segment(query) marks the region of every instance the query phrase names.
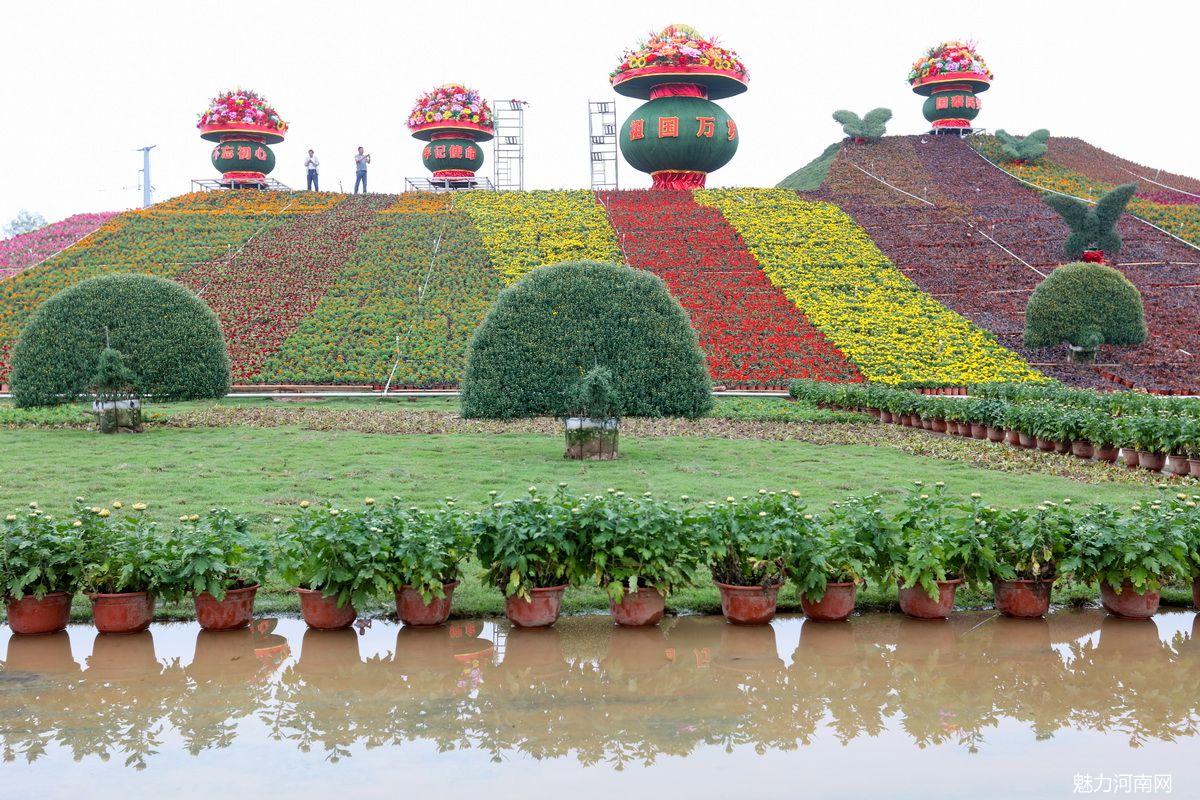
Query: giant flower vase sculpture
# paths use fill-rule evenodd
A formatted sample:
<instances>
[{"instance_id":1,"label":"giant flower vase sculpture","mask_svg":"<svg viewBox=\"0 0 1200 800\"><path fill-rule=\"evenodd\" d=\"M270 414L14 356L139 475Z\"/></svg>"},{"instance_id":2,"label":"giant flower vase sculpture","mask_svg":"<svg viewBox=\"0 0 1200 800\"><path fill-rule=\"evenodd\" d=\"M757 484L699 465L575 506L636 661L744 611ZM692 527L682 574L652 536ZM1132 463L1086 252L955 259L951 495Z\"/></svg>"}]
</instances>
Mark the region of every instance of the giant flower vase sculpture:
<instances>
[{"instance_id":1,"label":"giant flower vase sculpture","mask_svg":"<svg viewBox=\"0 0 1200 800\"><path fill-rule=\"evenodd\" d=\"M981 107L978 95L989 88L993 75L983 60L976 52L973 43L944 42L930 50L913 64L907 79L915 93L927 98L923 106L923 114L931 124L934 133L954 133L970 128Z\"/></svg>"},{"instance_id":2,"label":"giant flower vase sculpture","mask_svg":"<svg viewBox=\"0 0 1200 800\"><path fill-rule=\"evenodd\" d=\"M483 164L484 158L479 143L491 140L495 134L491 108L478 91L456 84L446 84L422 95L415 104L407 123L413 137L428 143L423 149L423 162L435 180L470 181Z\"/></svg>"},{"instance_id":3,"label":"giant flower vase sculpture","mask_svg":"<svg viewBox=\"0 0 1200 800\"><path fill-rule=\"evenodd\" d=\"M736 54L685 26L670 26L633 50L628 51L609 79L616 93L648 101L634 111L621 127L620 148L627 162L637 170L651 174L654 189L704 189L707 175L728 163L736 152L739 139L736 122L714 101L746 92L748 73Z\"/></svg>"},{"instance_id":4,"label":"giant flower vase sculpture","mask_svg":"<svg viewBox=\"0 0 1200 800\"><path fill-rule=\"evenodd\" d=\"M222 173L221 184L232 187L261 187L275 166L276 158L268 145L282 143L289 127L274 108L255 92L241 89L221 94L214 98L197 123L203 139L216 143L211 155L213 166Z\"/></svg>"}]
</instances>

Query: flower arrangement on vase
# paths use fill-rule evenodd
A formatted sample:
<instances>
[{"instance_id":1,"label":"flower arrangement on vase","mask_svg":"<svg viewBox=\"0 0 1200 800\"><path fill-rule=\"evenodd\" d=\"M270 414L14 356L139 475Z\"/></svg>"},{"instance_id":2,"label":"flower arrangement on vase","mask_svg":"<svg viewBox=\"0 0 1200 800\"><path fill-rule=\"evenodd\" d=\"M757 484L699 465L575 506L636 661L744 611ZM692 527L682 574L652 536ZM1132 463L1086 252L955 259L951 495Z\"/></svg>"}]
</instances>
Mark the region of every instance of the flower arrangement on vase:
<instances>
[{"instance_id":1,"label":"flower arrangement on vase","mask_svg":"<svg viewBox=\"0 0 1200 800\"><path fill-rule=\"evenodd\" d=\"M477 143L492 140L494 133L494 123L491 108L480 92L457 83L450 83L434 88L418 97L408 118L407 125L413 137L429 143L423 148L423 164L432 172L435 179L470 179L484 162L482 150Z\"/></svg>"},{"instance_id":2,"label":"flower arrangement on vase","mask_svg":"<svg viewBox=\"0 0 1200 800\"><path fill-rule=\"evenodd\" d=\"M231 187L249 186L257 187L263 184L275 165L276 158L268 145L283 142L289 126L274 108L259 94L251 90L237 89L221 93L212 98L207 109L201 113L197 125L203 139L217 143L211 154L212 163L222 174L221 182Z\"/></svg>"},{"instance_id":3,"label":"flower arrangement on vase","mask_svg":"<svg viewBox=\"0 0 1200 800\"><path fill-rule=\"evenodd\" d=\"M994 76L978 53L974 42L946 41L930 49L912 65L907 79L915 93L928 97L923 107L923 114L932 125L934 132L956 132L970 127L981 106L977 94L988 89Z\"/></svg>"}]
</instances>

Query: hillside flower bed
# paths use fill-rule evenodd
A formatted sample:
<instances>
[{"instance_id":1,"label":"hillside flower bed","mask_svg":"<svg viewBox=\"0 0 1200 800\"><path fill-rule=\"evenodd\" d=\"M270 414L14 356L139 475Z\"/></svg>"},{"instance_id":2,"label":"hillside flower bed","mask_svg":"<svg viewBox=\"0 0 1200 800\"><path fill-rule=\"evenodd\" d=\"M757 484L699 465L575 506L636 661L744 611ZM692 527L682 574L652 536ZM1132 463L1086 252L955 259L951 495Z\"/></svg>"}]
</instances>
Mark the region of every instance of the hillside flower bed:
<instances>
[{"instance_id":1,"label":"hillside flower bed","mask_svg":"<svg viewBox=\"0 0 1200 800\"><path fill-rule=\"evenodd\" d=\"M1154 180L1161 186L1145 181L1139 183L1137 196L1163 203L1200 203L1200 179L1166 172L1130 161L1074 137L1052 137L1048 143L1048 157L1052 162L1096 180L1118 185L1140 177Z\"/></svg>"},{"instance_id":2,"label":"hillside flower bed","mask_svg":"<svg viewBox=\"0 0 1200 800\"><path fill-rule=\"evenodd\" d=\"M96 213L77 214L35 230L0 241L0 280L39 262L77 243L119 215L115 212Z\"/></svg>"},{"instance_id":3,"label":"hillside flower bed","mask_svg":"<svg viewBox=\"0 0 1200 800\"><path fill-rule=\"evenodd\" d=\"M835 381L860 380L859 372L765 275L744 243L717 210L696 204L690 195L682 192L605 192L598 196L621 240L630 265L662 276L672 294L689 313L714 381L731 387L756 386L783 386L792 377L812 377Z\"/></svg>"},{"instance_id":4,"label":"hillside flower bed","mask_svg":"<svg viewBox=\"0 0 1200 800\"><path fill-rule=\"evenodd\" d=\"M466 213L482 236L492 263L506 284L513 283L534 268L567 260L623 261L617 239L593 193L586 191L495 192L469 192L456 199L456 208Z\"/></svg>"},{"instance_id":5,"label":"hillside flower bed","mask_svg":"<svg viewBox=\"0 0 1200 800\"><path fill-rule=\"evenodd\" d=\"M780 288L871 380L894 383L919 380L959 383L986 380L1038 380L1041 376L1014 353L999 345L991 335L938 303L901 274L845 212L828 203L805 201L786 189L746 190L706 190L697 194L699 202L719 208L738 231L774 285Z\"/></svg>"},{"instance_id":6,"label":"hillside flower bed","mask_svg":"<svg viewBox=\"0 0 1200 800\"><path fill-rule=\"evenodd\" d=\"M267 382L386 383L393 364L400 359L392 385L427 386L458 383L465 365L466 345L502 286L499 274L492 267L480 238L463 214L446 212L444 196L406 193L376 219L362 237L332 286L275 355L267 360L258 379ZM430 231L442 232L436 255Z\"/></svg>"},{"instance_id":7,"label":"hillside flower bed","mask_svg":"<svg viewBox=\"0 0 1200 800\"><path fill-rule=\"evenodd\" d=\"M285 213L292 214L314 213L330 209L347 198L346 194L333 192L219 191L186 193L134 213L145 215L155 215L165 212L177 214L212 213L227 215L252 215Z\"/></svg>"}]
</instances>

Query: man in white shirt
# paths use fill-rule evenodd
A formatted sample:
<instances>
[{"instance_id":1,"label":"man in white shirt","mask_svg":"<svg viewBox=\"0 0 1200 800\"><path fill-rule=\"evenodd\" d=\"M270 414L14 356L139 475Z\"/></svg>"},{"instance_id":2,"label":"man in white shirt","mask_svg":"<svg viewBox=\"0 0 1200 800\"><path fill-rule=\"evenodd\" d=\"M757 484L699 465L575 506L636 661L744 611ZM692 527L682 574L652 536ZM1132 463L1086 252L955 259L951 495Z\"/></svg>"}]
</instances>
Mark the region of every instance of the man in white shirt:
<instances>
[{"instance_id":1,"label":"man in white shirt","mask_svg":"<svg viewBox=\"0 0 1200 800\"><path fill-rule=\"evenodd\" d=\"M307 189L310 191L319 191L319 184L318 175L319 161L315 156L314 152L311 148L308 152L308 156L305 161L305 165L307 172Z\"/></svg>"},{"instance_id":2,"label":"man in white shirt","mask_svg":"<svg viewBox=\"0 0 1200 800\"><path fill-rule=\"evenodd\" d=\"M367 193L367 167L371 160L370 154L364 154L364 148L360 146L357 153L354 158L356 165L356 177L354 189L354 193L357 194L360 183L361 183L363 193Z\"/></svg>"}]
</instances>

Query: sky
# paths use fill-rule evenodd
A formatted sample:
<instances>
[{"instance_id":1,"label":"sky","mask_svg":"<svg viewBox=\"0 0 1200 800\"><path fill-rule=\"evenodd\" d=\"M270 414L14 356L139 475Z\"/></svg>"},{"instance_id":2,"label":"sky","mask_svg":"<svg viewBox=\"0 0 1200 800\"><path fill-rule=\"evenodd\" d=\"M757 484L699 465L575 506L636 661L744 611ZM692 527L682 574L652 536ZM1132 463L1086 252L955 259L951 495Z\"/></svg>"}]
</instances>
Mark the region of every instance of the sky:
<instances>
[{"instance_id":1,"label":"sky","mask_svg":"<svg viewBox=\"0 0 1200 800\"><path fill-rule=\"evenodd\" d=\"M54 221L74 213L140 207L141 146L151 145L155 202L189 191L192 179L218 177L194 123L211 96L229 88L253 88L266 97L291 125L272 177L293 187L304 187L303 158L310 147L321 158L322 189L352 188L356 146L371 152L370 189L402 192L406 176L428 176L404 123L418 93L453 80L479 89L485 97L526 99L526 188L586 188L589 184L587 100L617 99L620 122L640 103L614 95L607 78L625 48L669 23L687 23L738 51L750 71L749 92L720 102L739 125L740 149L729 165L709 177L709 186L771 186L842 137L830 114L837 109L893 108L889 134L926 132L920 103L905 81L910 64L928 48L945 39L973 39L996 76L975 125L1022 134L1044 126L1056 135L1075 135L1139 164L1200 177L1200 152L1193 132L1200 117L1191 98L1195 58L1191 39L1200 14L1181 2L1003 2L981 3L823 2L608 0L602 3L451 0L445 3L216 0L173 2L43 0L0 3L0 207L0 223L26 208ZM622 164L621 188L647 187L650 178ZM492 175L490 144L481 174Z\"/></svg>"}]
</instances>

